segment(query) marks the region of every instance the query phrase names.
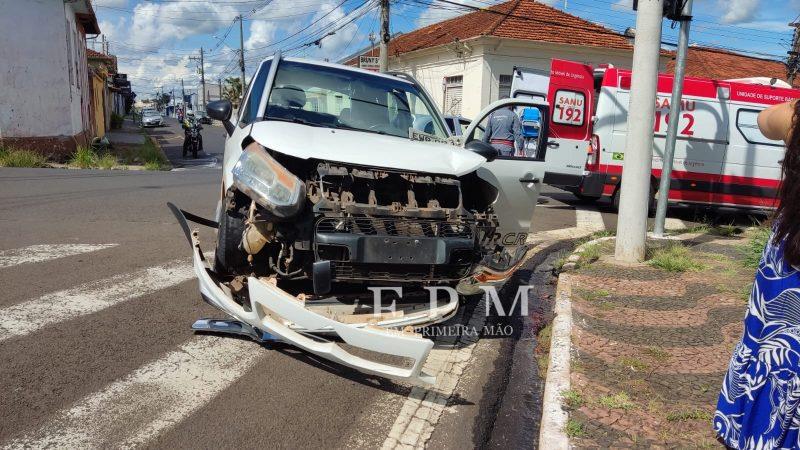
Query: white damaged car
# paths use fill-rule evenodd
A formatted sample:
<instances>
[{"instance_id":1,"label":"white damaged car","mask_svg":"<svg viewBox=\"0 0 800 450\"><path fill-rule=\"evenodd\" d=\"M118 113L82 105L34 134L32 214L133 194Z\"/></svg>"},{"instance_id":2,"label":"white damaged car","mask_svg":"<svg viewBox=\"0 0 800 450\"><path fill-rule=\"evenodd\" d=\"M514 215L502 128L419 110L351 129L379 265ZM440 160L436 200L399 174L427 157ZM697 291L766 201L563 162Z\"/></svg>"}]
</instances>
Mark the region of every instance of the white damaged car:
<instances>
[{"instance_id":1,"label":"white damaged car","mask_svg":"<svg viewBox=\"0 0 800 450\"><path fill-rule=\"evenodd\" d=\"M365 372L416 383L434 383L434 378L420 369L434 343L414 331L452 317L459 306L459 296L441 287L458 287L458 292L479 292L477 284L503 281L521 262L527 250L525 243L544 170L541 161L498 157L493 147L473 138L475 128L491 111L500 107L535 105L531 100L501 100L484 110L463 137L451 137L429 94L411 77L399 73L381 74L339 65L276 55L261 62L236 117L231 117L231 104L226 101L211 102L206 109L211 117L222 121L228 134L216 221L201 218L170 205L191 244L194 265L203 298L231 318L197 320L193 329L243 334L258 340L276 339ZM187 220L218 229L213 259L202 252L197 232L191 232ZM387 303L372 302L373 293L401 291L403 295ZM426 130L414 129L414 123L427 123Z\"/></svg>"}]
</instances>

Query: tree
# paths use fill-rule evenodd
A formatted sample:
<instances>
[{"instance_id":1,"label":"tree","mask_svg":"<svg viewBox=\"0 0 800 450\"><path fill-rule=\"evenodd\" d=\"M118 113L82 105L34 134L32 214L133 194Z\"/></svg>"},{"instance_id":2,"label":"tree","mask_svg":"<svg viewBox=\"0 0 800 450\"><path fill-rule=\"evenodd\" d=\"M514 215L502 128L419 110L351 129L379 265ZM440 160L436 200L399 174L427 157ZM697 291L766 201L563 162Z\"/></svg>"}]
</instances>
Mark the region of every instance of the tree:
<instances>
[{"instance_id":1,"label":"tree","mask_svg":"<svg viewBox=\"0 0 800 450\"><path fill-rule=\"evenodd\" d=\"M225 86L223 89L223 97L230 101L237 109L242 93L242 87L240 78L236 77L229 77L225 79Z\"/></svg>"},{"instance_id":2,"label":"tree","mask_svg":"<svg viewBox=\"0 0 800 450\"><path fill-rule=\"evenodd\" d=\"M170 94L164 93L162 93L159 104L160 103L162 107L165 106L169 105L171 98Z\"/></svg>"}]
</instances>

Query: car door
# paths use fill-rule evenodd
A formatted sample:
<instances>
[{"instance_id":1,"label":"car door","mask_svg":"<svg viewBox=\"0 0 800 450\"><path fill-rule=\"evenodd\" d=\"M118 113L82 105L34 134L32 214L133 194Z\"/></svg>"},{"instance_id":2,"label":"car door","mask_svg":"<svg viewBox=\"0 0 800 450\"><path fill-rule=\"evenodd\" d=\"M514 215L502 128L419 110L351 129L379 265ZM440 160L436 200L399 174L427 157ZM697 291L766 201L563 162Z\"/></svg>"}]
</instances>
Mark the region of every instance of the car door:
<instances>
[{"instance_id":1,"label":"car door","mask_svg":"<svg viewBox=\"0 0 800 450\"><path fill-rule=\"evenodd\" d=\"M510 254L514 254L516 249L526 243L545 170L546 162L532 158L512 156L500 156L486 163L477 172L478 176L498 188L498 196L494 205L500 224L495 238L498 244L503 245ZM547 106L539 100L513 98L496 101L479 113L476 119L471 122L464 135L463 144L466 149L470 142L476 140L476 131L491 113L501 108L511 107L515 110L522 110L518 107Z\"/></svg>"}]
</instances>

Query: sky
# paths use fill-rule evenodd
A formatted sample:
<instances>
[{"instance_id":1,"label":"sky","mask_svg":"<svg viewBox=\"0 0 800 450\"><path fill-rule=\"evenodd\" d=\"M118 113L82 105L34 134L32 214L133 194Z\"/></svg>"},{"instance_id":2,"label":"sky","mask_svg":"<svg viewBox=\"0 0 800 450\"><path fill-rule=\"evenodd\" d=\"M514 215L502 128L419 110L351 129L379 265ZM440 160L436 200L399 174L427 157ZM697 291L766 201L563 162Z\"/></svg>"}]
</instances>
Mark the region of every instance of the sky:
<instances>
[{"instance_id":1,"label":"sky","mask_svg":"<svg viewBox=\"0 0 800 450\"><path fill-rule=\"evenodd\" d=\"M216 83L218 79L240 75L237 50L240 43L239 22L233 19L242 14L246 69L248 79L261 60L279 49L289 55L337 61L370 44L370 35L379 35L378 0L92 0L101 30L109 44L109 51L118 57L119 71L127 74L139 99L152 98L158 90L179 92L182 78L187 91L194 91L200 83L198 56L201 46L205 53L206 83ZM772 59L784 59L792 41L792 29L787 25L800 17L800 0L695 0L690 40L692 44L712 46ZM490 0L450 0L467 6L458 7L440 0L391 0L391 33L405 32L471 11L469 7L486 7L499 2ZM540 0L544 3L620 32L635 25L635 14L631 6L633 0ZM668 44L677 42L678 26L665 19L662 40ZM87 44L97 50L101 49L99 37Z\"/></svg>"}]
</instances>

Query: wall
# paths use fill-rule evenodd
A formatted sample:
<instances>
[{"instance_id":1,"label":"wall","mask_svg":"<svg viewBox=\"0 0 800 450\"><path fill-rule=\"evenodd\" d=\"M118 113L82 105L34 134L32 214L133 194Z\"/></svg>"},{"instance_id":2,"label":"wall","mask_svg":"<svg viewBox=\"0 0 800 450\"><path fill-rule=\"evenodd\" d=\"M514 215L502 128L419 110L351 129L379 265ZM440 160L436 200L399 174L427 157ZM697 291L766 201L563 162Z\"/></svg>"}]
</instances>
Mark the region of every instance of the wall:
<instances>
[{"instance_id":1,"label":"wall","mask_svg":"<svg viewBox=\"0 0 800 450\"><path fill-rule=\"evenodd\" d=\"M463 116L472 119L488 104L498 99L499 75L512 75L514 66L543 69L549 71L550 63L553 58L572 60L597 65L610 63L618 67L631 68L632 51L590 47L584 47L528 41L482 37L462 43L422 50L390 58L390 69L408 72L418 80L429 92L441 110L443 103L443 79L447 76L463 75L464 79L464 93L462 111ZM662 56L660 62L660 70L665 72L668 57Z\"/></svg>"},{"instance_id":2,"label":"wall","mask_svg":"<svg viewBox=\"0 0 800 450\"><path fill-rule=\"evenodd\" d=\"M61 141L74 148L74 139L84 140L90 127L88 113L89 104L88 77L85 55L85 45L83 36L76 27L73 6L60 0L26 0L23 8L18 0L0 0L0 29L12 30L4 34L4 41L0 48L0 107L0 138L15 145L24 145L28 137L42 138L41 143L32 147L52 146ZM72 48L72 65L67 53ZM62 150L54 149L57 154Z\"/></svg>"}]
</instances>

